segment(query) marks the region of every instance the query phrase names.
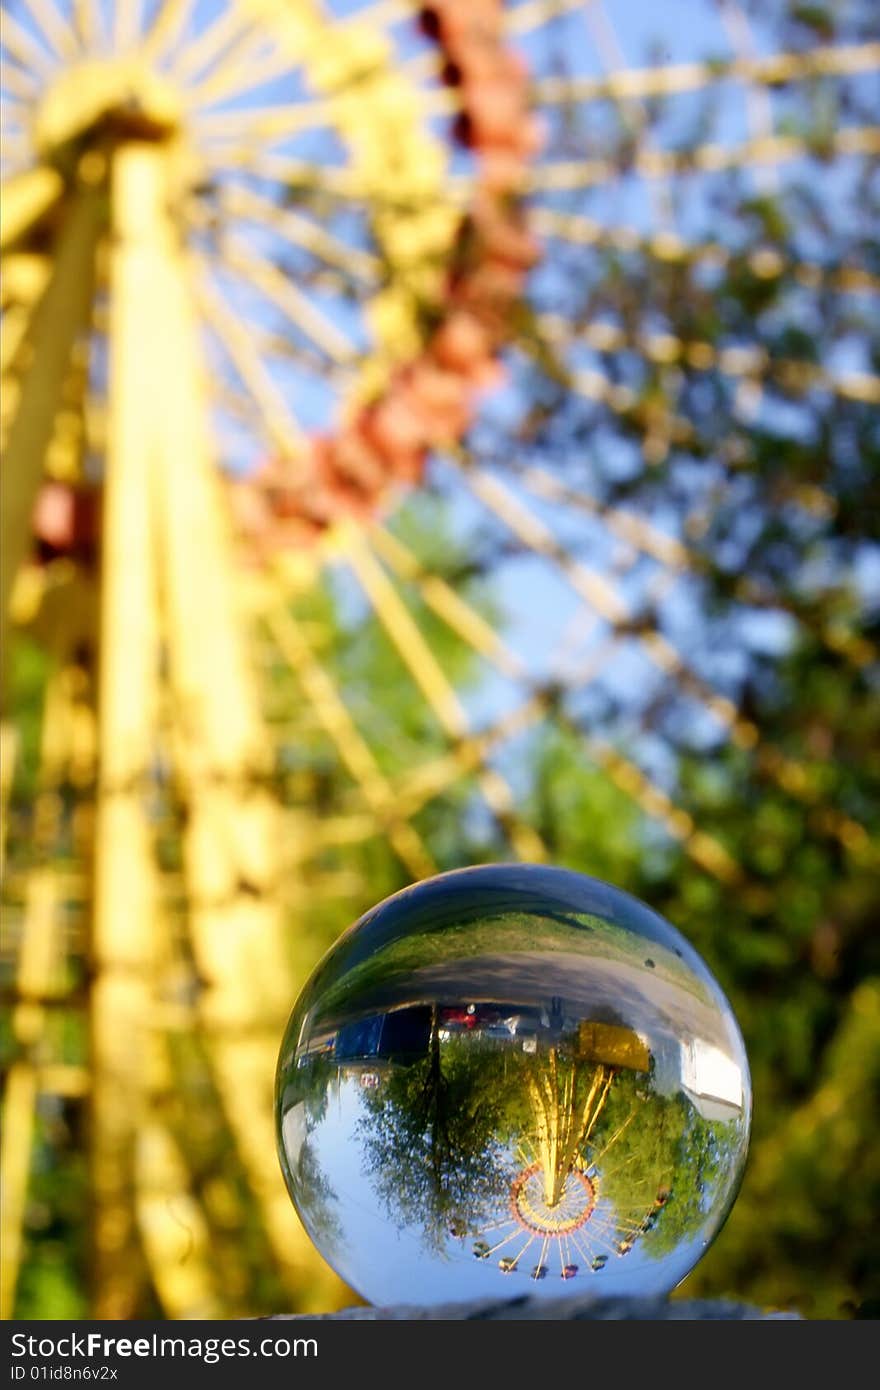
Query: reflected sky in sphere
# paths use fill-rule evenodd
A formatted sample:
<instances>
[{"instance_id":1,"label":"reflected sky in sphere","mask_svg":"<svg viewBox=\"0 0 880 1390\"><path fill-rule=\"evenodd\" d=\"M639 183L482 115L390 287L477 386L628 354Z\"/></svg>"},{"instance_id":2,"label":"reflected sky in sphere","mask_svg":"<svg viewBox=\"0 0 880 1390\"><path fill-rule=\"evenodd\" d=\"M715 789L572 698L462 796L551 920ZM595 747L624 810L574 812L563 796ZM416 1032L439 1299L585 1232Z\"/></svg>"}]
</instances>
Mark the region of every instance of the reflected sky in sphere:
<instances>
[{"instance_id":1,"label":"reflected sky in sphere","mask_svg":"<svg viewBox=\"0 0 880 1390\"><path fill-rule=\"evenodd\" d=\"M376 906L343 935L318 965L293 1010L281 1047L275 1086L279 1156L290 1196L316 1248L349 1285L372 1304L426 1304L520 1294L663 1295L677 1285L704 1254L727 1217L740 1185L748 1147L751 1095L746 1051L731 1008L703 960L679 932L637 899L605 883L568 870L520 864L464 868L415 884Z\"/></svg>"}]
</instances>

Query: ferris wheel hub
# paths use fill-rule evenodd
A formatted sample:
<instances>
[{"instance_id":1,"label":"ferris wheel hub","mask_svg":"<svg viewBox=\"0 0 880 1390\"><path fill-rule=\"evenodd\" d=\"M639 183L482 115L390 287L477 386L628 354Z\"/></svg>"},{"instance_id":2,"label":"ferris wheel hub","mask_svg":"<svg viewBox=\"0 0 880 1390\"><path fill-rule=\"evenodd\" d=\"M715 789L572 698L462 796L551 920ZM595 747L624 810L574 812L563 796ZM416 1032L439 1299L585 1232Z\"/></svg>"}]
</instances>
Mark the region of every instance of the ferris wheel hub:
<instances>
[{"instance_id":1,"label":"ferris wheel hub","mask_svg":"<svg viewBox=\"0 0 880 1390\"><path fill-rule=\"evenodd\" d=\"M552 1193L547 1190L542 1163L535 1162L523 1170L514 1180L510 1194L510 1212L517 1224L532 1234L554 1237L569 1234L584 1225L590 1218L596 1205L597 1193L594 1181L578 1167L562 1176L562 1180Z\"/></svg>"},{"instance_id":2,"label":"ferris wheel hub","mask_svg":"<svg viewBox=\"0 0 880 1390\"><path fill-rule=\"evenodd\" d=\"M84 145L113 145L126 140L165 142L179 135L182 127L183 106L174 87L137 58L88 59L63 70L48 89L37 109L32 132L35 149L44 161L62 166L68 163L71 152L81 155Z\"/></svg>"}]
</instances>

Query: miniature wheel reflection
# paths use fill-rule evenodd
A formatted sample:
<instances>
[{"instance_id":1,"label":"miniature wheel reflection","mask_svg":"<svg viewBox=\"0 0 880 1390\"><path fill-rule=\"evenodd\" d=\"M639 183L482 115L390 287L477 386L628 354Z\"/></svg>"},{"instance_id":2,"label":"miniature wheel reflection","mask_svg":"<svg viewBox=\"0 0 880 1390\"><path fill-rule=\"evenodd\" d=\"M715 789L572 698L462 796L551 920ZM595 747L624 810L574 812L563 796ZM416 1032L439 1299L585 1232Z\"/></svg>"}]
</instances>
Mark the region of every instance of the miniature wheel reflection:
<instances>
[{"instance_id":1,"label":"miniature wheel reflection","mask_svg":"<svg viewBox=\"0 0 880 1390\"><path fill-rule=\"evenodd\" d=\"M596 1197L594 1184L584 1172L576 1170L564 1175L561 1180L552 1175L548 1184L541 1162L535 1162L518 1175L511 1188L510 1205L511 1214L523 1229L541 1235L559 1236L579 1229L590 1217L595 1207Z\"/></svg>"},{"instance_id":2,"label":"miniature wheel reflection","mask_svg":"<svg viewBox=\"0 0 880 1390\"><path fill-rule=\"evenodd\" d=\"M462 1300L489 1295L502 1283L526 1279L538 1298L574 1291L585 1278L612 1294L665 1292L679 1283L726 1215L744 1161L749 1115L747 1062L734 1017L704 965L672 927L608 884L547 866L485 865L441 875L387 899L328 954L297 1002L280 1052L278 1078L280 1155L289 1191L308 1229L349 1281L377 1304L419 1297Z\"/></svg>"}]
</instances>

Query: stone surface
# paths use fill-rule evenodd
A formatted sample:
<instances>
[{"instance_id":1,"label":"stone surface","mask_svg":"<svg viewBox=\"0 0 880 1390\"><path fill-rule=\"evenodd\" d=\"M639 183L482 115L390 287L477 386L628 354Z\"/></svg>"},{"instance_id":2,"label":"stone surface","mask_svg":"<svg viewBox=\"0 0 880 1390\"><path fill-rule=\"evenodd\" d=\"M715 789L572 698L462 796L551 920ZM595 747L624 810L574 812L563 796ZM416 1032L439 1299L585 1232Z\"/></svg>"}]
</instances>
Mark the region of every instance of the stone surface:
<instances>
[{"instance_id":1,"label":"stone surface","mask_svg":"<svg viewBox=\"0 0 880 1390\"><path fill-rule=\"evenodd\" d=\"M269 1320L325 1321L330 1320L579 1320L802 1320L797 1312L766 1310L732 1301L710 1300L671 1300L663 1298L580 1298L540 1299L523 1295L515 1298L464 1303L450 1303L433 1307L398 1305L391 1307L351 1307L335 1313L320 1315L277 1315Z\"/></svg>"}]
</instances>

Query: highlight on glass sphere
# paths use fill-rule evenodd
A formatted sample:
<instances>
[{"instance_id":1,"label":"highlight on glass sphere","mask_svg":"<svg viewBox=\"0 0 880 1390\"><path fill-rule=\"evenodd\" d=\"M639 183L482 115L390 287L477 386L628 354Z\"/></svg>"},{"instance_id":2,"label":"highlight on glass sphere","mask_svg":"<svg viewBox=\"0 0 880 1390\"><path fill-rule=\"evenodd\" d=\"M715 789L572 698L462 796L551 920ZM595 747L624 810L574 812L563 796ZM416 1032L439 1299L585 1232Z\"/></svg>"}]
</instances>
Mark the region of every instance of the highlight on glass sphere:
<instances>
[{"instance_id":1,"label":"highlight on glass sphere","mask_svg":"<svg viewBox=\"0 0 880 1390\"><path fill-rule=\"evenodd\" d=\"M728 1216L742 1178L749 1140L751 1089L744 1043L730 1005L702 958L677 930L632 895L586 875L542 865L494 864L456 870L416 883L378 904L343 934L315 969L296 1003L282 1042L275 1084L279 1156L290 1197L314 1245L351 1288L373 1305L432 1305L523 1293L546 1297L588 1292L597 1296L659 1296L672 1290L703 1256Z\"/></svg>"}]
</instances>

